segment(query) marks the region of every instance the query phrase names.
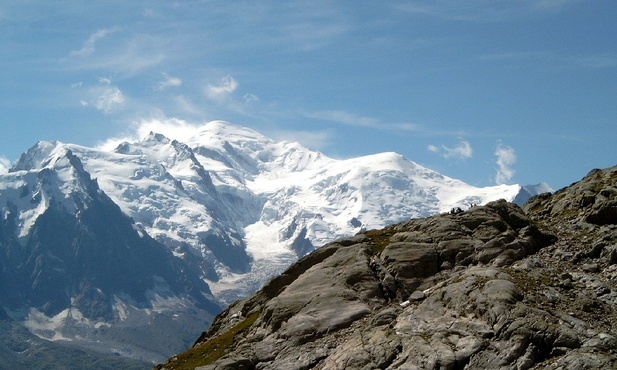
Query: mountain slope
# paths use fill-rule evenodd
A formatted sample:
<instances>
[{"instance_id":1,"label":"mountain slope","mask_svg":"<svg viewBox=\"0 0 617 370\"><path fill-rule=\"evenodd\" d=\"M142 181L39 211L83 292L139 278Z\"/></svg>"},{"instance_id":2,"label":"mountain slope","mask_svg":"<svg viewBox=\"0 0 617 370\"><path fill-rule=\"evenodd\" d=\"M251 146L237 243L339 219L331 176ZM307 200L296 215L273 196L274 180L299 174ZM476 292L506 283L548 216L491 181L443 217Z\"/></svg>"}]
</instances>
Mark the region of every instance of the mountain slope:
<instances>
[{"instance_id":1,"label":"mountain slope","mask_svg":"<svg viewBox=\"0 0 617 370\"><path fill-rule=\"evenodd\" d=\"M112 349L128 357L154 359L171 349L167 345L151 340L149 333L153 328L145 327L144 322L160 321L158 328L177 326L181 329L175 337L181 341L194 330L194 325L208 320L220 309L206 284L163 245L142 232L99 187L84 169L78 157L62 146L42 144L34 149L37 153L48 151L43 168L21 160L2 182L2 203L6 205L0 225L0 257L4 262L0 291L1 303L11 318L22 323L38 336L49 340L68 341L108 352ZM174 311L181 307L194 309L193 313L176 320ZM37 155L24 156L30 160Z\"/></svg>"},{"instance_id":2,"label":"mountain slope","mask_svg":"<svg viewBox=\"0 0 617 370\"><path fill-rule=\"evenodd\" d=\"M615 368L617 364L617 312L614 308L617 297L617 202L617 167L604 170L594 170L582 181L555 193L534 197L523 209L502 200L464 211L408 221L333 242L306 256L249 298L235 303L222 313L189 351L173 357L159 369L269 369L395 369L399 368L454 369L498 368L505 369Z\"/></svg>"},{"instance_id":3,"label":"mountain slope","mask_svg":"<svg viewBox=\"0 0 617 370\"><path fill-rule=\"evenodd\" d=\"M106 369L143 370L153 368L150 363L119 356L115 354L104 354L68 343L51 342L39 338L28 331L23 325L6 319L0 319L0 368L7 369L84 369L101 370Z\"/></svg>"},{"instance_id":4,"label":"mountain slope","mask_svg":"<svg viewBox=\"0 0 617 370\"><path fill-rule=\"evenodd\" d=\"M58 142L40 142L24 153L8 174L0 175L0 302L6 315L42 338L159 362L193 340L196 331L224 306L257 290L269 279L306 254L335 239L406 219L430 215L502 198L513 200L522 188L517 185L476 188L423 167L393 152L337 161L293 143L274 141L250 129L216 121L183 132L181 140L153 132L138 141L122 143L111 149L91 148ZM164 338L170 333L176 338Z\"/></svg>"}]
</instances>

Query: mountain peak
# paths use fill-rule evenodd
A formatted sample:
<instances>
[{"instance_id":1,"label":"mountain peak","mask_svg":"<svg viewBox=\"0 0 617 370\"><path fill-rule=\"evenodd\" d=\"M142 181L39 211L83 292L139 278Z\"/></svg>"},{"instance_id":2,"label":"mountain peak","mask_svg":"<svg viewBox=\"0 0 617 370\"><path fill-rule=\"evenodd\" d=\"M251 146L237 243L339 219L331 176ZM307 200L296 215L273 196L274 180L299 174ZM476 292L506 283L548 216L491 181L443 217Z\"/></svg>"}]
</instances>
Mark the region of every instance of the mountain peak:
<instances>
[{"instance_id":1,"label":"mountain peak","mask_svg":"<svg viewBox=\"0 0 617 370\"><path fill-rule=\"evenodd\" d=\"M26 152L22 154L18 160L10 170L10 172L25 171L40 169L48 165L51 159L50 157L52 153L60 149L65 145L59 141L39 141Z\"/></svg>"},{"instance_id":2,"label":"mountain peak","mask_svg":"<svg viewBox=\"0 0 617 370\"><path fill-rule=\"evenodd\" d=\"M151 142L151 141L160 143L165 144L169 143L170 139L165 136L165 135L151 131L149 134L142 142L143 143Z\"/></svg>"},{"instance_id":3,"label":"mountain peak","mask_svg":"<svg viewBox=\"0 0 617 370\"><path fill-rule=\"evenodd\" d=\"M546 183L540 183L538 184L521 186L519 192L514 199L513 202L522 207L531 198L536 195L544 193L551 193L555 191Z\"/></svg>"}]
</instances>

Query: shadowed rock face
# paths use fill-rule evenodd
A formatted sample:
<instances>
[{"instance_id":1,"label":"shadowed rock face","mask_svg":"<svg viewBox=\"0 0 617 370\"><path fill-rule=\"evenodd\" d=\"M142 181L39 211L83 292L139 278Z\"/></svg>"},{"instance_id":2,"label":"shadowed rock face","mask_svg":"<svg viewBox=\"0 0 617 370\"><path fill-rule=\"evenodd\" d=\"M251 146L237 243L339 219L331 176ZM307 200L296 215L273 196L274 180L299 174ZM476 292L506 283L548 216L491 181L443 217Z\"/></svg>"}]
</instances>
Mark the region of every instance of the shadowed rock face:
<instances>
[{"instance_id":1,"label":"shadowed rock face","mask_svg":"<svg viewBox=\"0 0 617 370\"><path fill-rule=\"evenodd\" d=\"M248 299L235 303L218 317L208 332L203 334L192 349L171 359L159 368L242 369L506 369L617 368L617 315L614 309L617 299L617 223L613 217L617 168L593 172L582 181L556 193L532 198L523 210L514 204L499 201L458 213L413 220L331 243L305 257Z\"/></svg>"}]
</instances>

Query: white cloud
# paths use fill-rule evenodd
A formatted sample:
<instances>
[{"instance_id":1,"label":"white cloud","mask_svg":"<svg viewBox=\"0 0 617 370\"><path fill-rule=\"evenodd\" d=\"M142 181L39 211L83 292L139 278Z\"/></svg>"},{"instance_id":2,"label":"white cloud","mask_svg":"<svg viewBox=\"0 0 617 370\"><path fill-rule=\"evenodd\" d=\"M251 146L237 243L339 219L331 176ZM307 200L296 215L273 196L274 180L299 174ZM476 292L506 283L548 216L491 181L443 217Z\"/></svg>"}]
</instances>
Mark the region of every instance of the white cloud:
<instances>
[{"instance_id":1,"label":"white cloud","mask_svg":"<svg viewBox=\"0 0 617 370\"><path fill-rule=\"evenodd\" d=\"M106 114L110 114L118 110L124 106L126 99L123 93L117 86L113 85L111 78L107 77L99 77L99 85L83 88L82 96L80 97L79 102L82 107L89 107L91 106ZM72 88L80 91L84 85L80 82L79 84L74 84Z\"/></svg>"},{"instance_id":2,"label":"white cloud","mask_svg":"<svg viewBox=\"0 0 617 370\"><path fill-rule=\"evenodd\" d=\"M517 158L514 149L499 142L496 150L495 154L497 158L496 162L498 167L496 176L494 181L498 184L504 184L511 180L515 173L515 171L512 167L516 162Z\"/></svg>"},{"instance_id":3,"label":"white cloud","mask_svg":"<svg viewBox=\"0 0 617 370\"><path fill-rule=\"evenodd\" d=\"M125 102L125 98L120 89L114 86L111 86L104 89L98 97L96 101L96 108L108 114L113 112L120 108Z\"/></svg>"},{"instance_id":4,"label":"white cloud","mask_svg":"<svg viewBox=\"0 0 617 370\"><path fill-rule=\"evenodd\" d=\"M159 133L169 138L183 142L190 143L203 125L203 123L195 123L172 117L167 117L163 115L153 118L139 120L130 125L124 133L119 136L110 138L98 144L98 147L104 150L113 150L120 144L124 142L132 142L141 140L151 132ZM319 150L331 146L333 133L328 130L319 131L303 130L275 130L269 132L269 136L276 140L280 140L298 142L307 147L315 150Z\"/></svg>"},{"instance_id":5,"label":"white cloud","mask_svg":"<svg viewBox=\"0 0 617 370\"><path fill-rule=\"evenodd\" d=\"M5 157L0 156L0 175L8 173L9 168L10 170L11 165L10 160L9 160Z\"/></svg>"},{"instance_id":6,"label":"white cloud","mask_svg":"<svg viewBox=\"0 0 617 370\"><path fill-rule=\"evenodd\" d=\"M208 97L217 100L222 99L228 96L238 88L239 84L233 77L228 75L220 80L219 85L208 85L206 91Z\"/></svg>"},{"instance_id":7,"label":"white cloud","mask_svg":"<svg viewBox=\"0 0 617 370\"><path fill-rule=\"evenodd\" d=\"M163 80L162 80L155 86L155 90L160 91L162 91L170 87L177 87L181 86L183 82L180 78L170 76L164 72L163 76Z\"/></svg>"},{"instance_id":8,"label":"white cloud","mask_svg":"<svg viewBox=\"0 0 617 370\"><path fill-rule=\"evenodd\" d=\"M377 118L355 115L355 114L340 110L331 110L329 111L322 111L314 112L306 114L309 118L313 118L330 121L343 124L352 126L371 127L380 127L380 122Z\"/></svg>"},{"instance_id":9,"label":"white cloud","mask_svg":"<svg viewBox=\"0 0 617 370\"><path fill-rule=\"evenodd\" d=\"M138 120L127 126L126 130L115 137L108 138L103 141L98 143L97 147L101 149L110 151L116 148L120 144L124 142L134 142L139 141L146 137L152 132L159 133L171 139L190 144L192 139L197 135L204 124L203 122L196 123L173 117L168 117L161 113L158 116L146 119Z\"/></svg>"},{"instance_id":10,"label":"white cloud","mask_svg":"<svg viewBox=\"0 0 617 370\"><path fill-rule=\"evenodd\" d=\"M247 93L243 97L244 102L246 103L250 103L259 101L259 99L256 95Z\"/></svg>"},{"instance_id":11,"label":"white cloud","mask_svg":"<svg viewBox=\"0 0 617 370\"><path fill-rule=\"evenodd\" d=\"M138 141L147 136L151 132L161 133L169 138L181 141L186 141L195 135L196 130L198 130L198 125L192 124L180 119L161 116L156 118L144 119L135 122L127 128L126 132L120 136L107 139L103 142L97 145L104 150L114 150L121 142L127 142Z\"/></svg>"},{"instance_id":12,"label":"white cloud","mask_svg":"<svg viewBox=\"0 0 617 370\"><path fill-rule=\"evenodd\" d=\"M427 148L430 151L434 153L439 153L440 149L436 146L431 144L429 144Z\"/></svg>"},{"instance_id":13,"label":"white cloud","mask_svg":"<svg viewBox=\"0 0 617 370\"><path fill-rule=\"evenodd\" d=\"M112 28L99 30L91 35L84 43L81 48L81 49L70 52L70 56L75 57L84 57L89 56L96 51L96 44L99 40L103 39L109 35L113 33L118 31L117 27Z\"/></svg>"},{"instance_id":14,"label":"white cloud","mask_svg":"<svg viewBox=\"0 0 617 370\"><path fill-rule=\"evenodd\" d=\"M467 159L472 157L473 153L473 149L468 141L462 140L457 146L453 147L447 147L443 145L440 147L433 145L428 145L428 150L441 156L447 159L457 159L462 160Z\"/></svg>"},{"instance_id":15,"label":"white cloud","mask_svg":"<svg viewBox=\"0 0 617 370\"><path fill-rule=\"evenodd\" d=\"M383 122L377 118L367 116L363 116L341 110L329 110L327 111L321 111L306 113L304 114L306 117L333 122L350 126L375 128L378 129L383 129L409 131L421 131L421 126L411 123L389 123Z\"/></svg>"},{"instance_id":16,"label":"white cloud","mask_svg":"<svg viewBox=\"0 0 617 370\"><path fill-rule=\"evenodd\" d=\"M153 119L139 121L135 126L135 130L139 138L142 138L146 136L151 132L155 132L160 133L170 138L179 140L180 141L186 141L194 135L199 126L195 124L192 124L182 119L162 117Z\"/></svg>"}]
</instances>

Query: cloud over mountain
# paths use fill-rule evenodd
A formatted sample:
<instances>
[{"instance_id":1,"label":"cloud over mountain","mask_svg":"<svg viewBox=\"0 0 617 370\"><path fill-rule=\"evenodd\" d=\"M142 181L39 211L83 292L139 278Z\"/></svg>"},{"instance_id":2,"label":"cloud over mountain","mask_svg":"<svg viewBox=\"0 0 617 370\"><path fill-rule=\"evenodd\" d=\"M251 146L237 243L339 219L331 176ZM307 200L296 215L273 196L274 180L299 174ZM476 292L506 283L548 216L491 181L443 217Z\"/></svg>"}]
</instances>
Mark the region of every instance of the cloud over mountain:
<instances>
[{"instance_id":1,"label":"cloud over mountain","mask_svg":"<svg viewBox=\"0 0 617 370\"><path fill-rule=\"evenodd\" d=\"M228 75L220 79L219 83L216 85L208 84L206 91L207 96L211 99L217 100L224 99L232 93L238 88L239 84L237 80L232 77L233 76Z\"/></svg>"},{"instance_id":2,"label":"cloud over mountain","mask_svg":"<svg viewBox=\"0 0 617 370\"><path fill-rule=\"evenodd\" d=\"M505 184L513 178L515 171L512 166L516 163L517 158L514 150L512 147L505 145L501 142L499 142L496 150L495 155L497 158L496 162L497 166L497 173L495 177L495 182L498 184Z\"/></svg>"},{"instance_id":3,"label":"cloud over mountain","mask_svg":"<svg viewBox=\"0 0 617 370\"><path fill-rule=\"evenodd\" d=\"M0 175L7 173L10 166L11 165L10 160L9 160L5 157L0 157Z\"/></svg>"},{"instance_id":4,"label":"cloud over mountain","mask_svg":"<svg viewBox=\"0 0 617 370\"><path fill-rule=\"evenodd\" d=\"M468 141L462 140L460 143L453 147L448 147L444 145L438 147L434 145L429 145L428 148L429 151L437 154L447 159L459 159L461 160L471 158L473 155L473 149Z\"/></svg>"}]
</instances>

